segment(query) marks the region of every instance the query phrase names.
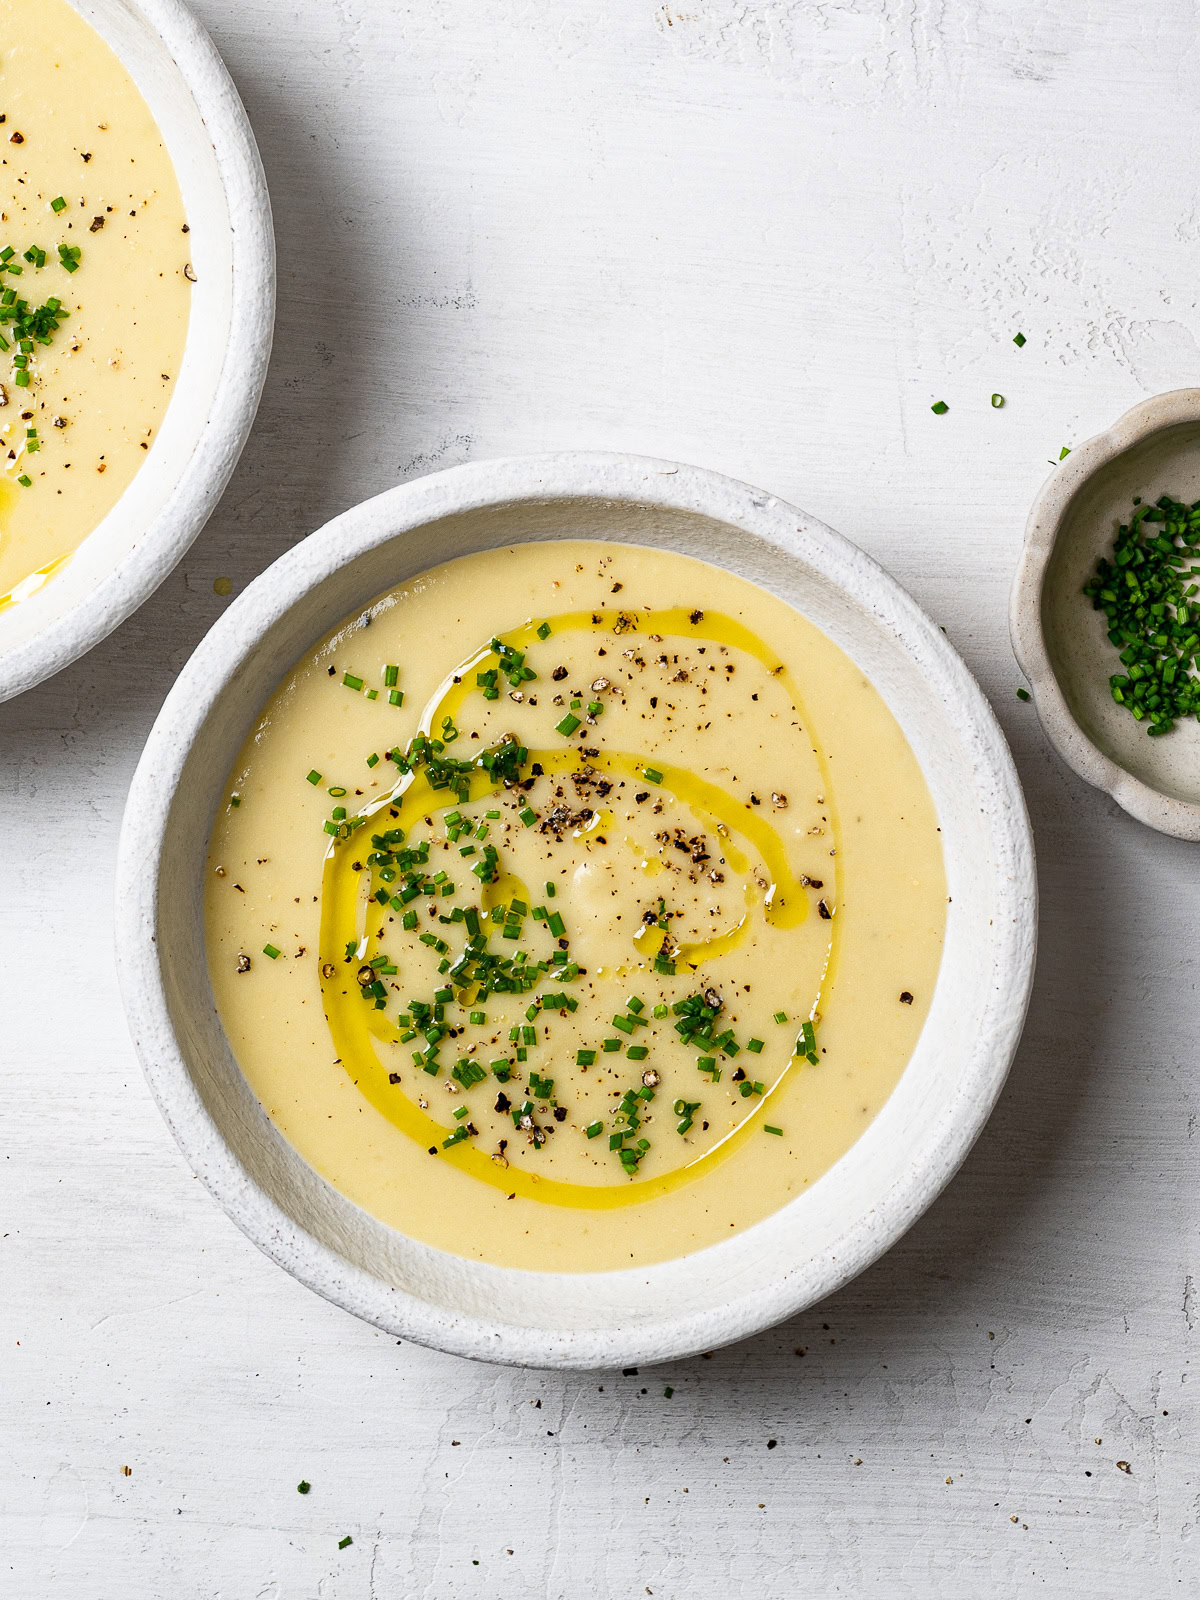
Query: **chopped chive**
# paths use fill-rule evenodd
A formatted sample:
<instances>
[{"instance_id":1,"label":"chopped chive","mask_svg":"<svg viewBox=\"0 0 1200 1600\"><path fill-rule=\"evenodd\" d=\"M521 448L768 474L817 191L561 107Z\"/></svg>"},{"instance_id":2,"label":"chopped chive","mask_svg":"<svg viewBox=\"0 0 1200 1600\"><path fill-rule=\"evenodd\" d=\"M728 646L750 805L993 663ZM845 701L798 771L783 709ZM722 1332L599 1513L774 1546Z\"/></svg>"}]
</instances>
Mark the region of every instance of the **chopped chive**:
<instances>
[{"instance_id":1,"label":"chopped chive","mask_svg":"<svg viewBox=\"0 0 1200 1600\"><path fill-rule=\"evenodd\" d=\"M788 1020L787 1012L781 1011L777 1011L774 1015L774 1021L778 1024L786 1024Z\"/></svg>"},{"instance_id":2,"label":"chopped chive","mask_svg":"<svg viewBox=\"0 0 1200 1600\"><path fill-rule=\"evenodd\" d=\"M27 474L21 474L16 481L25 488L32 486L32 480ZM24 374L17 374L19 379ZM26 387L27 385L19 385L17 386Z\"/></svg>"},{"instance_id":3,"label":"chopped chive","mask_svg":"<svg viewBox=\"0 0 1200 1600\"><path fill-rule=\"evenodd\" d=\"M331 797L338 798L346 797L347 791L345 787L335 785L328 788L327 792Z\"/></svg>"},{"instance_id":4,"label":"chopped chive","mask_svg":"<svg viewBox=\"0 0 1200 1600\"><path fill-rule=\"evenodd\" d=\"M398 675L399 669L397 665L390 664L384 667L384 686L388 688L392 688L396 686L398 682Z\"/></svg>"},{"instance_id":5,"label":"chopped chive","mask_svg":"<svg viewBox=\"0 0 1200 1600\"><path fill-rule=\"evenodd\" d=\"M585 1130L586 1137L590 1140L598 1136L603 1130L603 1123L600 1121L595 1121L587 1126Z\"/></svg>"},{"instance_id":6,"label":"chopped chive","mask_svg":"<svg viewBox=\"0 0 1200 1600\"><path fill-rule=\"evenodd\" d=\"M50 201L51 208L56 215L66 209L67 203L64 197L60 195Z\"/></svg>"},{"instance_id":7,"label":"chopped chive","mask_svg":"<svg viewBox=\"0 0 1200 1600\"><path fill-rule=\"evenodd\" d=\"M351 1545L353 1541L351 1536L347 1535L340 1540L338 1544L338 1549L343 1549Z\"/></svg>"},{"instance_id":8,"label":"chopped chive","mask_svg":"<svg viewBox=\"0 0 1200 1600\"><path fill-rule=\"evenodd\" d=\"M931 406L933 414L942 415L948 412L949 408L946 402L940 400Z\"/></svg>"},{"instance_id":9,"label":"chopped chive","mask_svg":"<svg viewBox=\"0 0 1200 1600\"><path fill-rule=\"evenodd\" d=\"M548 622L543 622L536 631L539 639L544 640L550 636L552 630Z\"/></svg>"},{"instance_id":10,"label":"chopped chive","mask_svg":"<svg viewBox=\"0 0 1200 1600\"><path fill-rule=\"evenodd\" d=\"M1111 696L1155 737L1168 733L1178 718L1200 714L1200 681L1193 673L1200 643L1200 610L1193 599L1195 584L1183 584L1199 570L1186 564L1195 560L1200 508L1162 495L1152 507L1135 498L1136 511L1128 524L1119 527L1110 558L1101 556L1094 576L1082 590L1107 617L1109 642L1117 649L1123 669L1107 679Z\"/></svg>"},{"instance_id":11,"label":"chopped chive","mask_svg":"<svg viewBox=\"0 0 1200 1600\"><path fill-rule=\"evenodd\" d=\"M664 776L661 771L648 767L643 767L643 777L648 781L657 784L662 784L664 780Z\"/></svg>"},{"instance_id":12,"label":"chopped chive","mask_svg":"<svg viewBox=\"0 0 1200 1600\"><path fill-rule=\"evenodd\" d=\"M1005 397L999 393L993 393L991 396L991 406L997 409L1002 408L1005 404Z\"/></svg>"},{"instance_id":13,"label":"chopped chive","mask_svg":"<svg viewBox=\"0 0 1200 1600\"><path fill-rule=\"evenodd\" d=\"M761 1053L764 1047L764 1041L752 1037L747 1043L746 1049L753 1053Z\"/></svg>"},{"instance_id":14,"label":"chopped chive","mask_svg":"<svg viewBox=\"0 0 1200 1600\"><path fill-rule=\"evenodd\" d=\"M1022 332L1018 332L1014 336L1012 341L1018 348L1022 347L1027 343L1026 338Z\"/></svg>"},{"instance_id":15,"label":"chopped chive","mask_svg":"<svg viewBox=\"0 0 1200 1600\"><path fill-rule=\"evenodd\" d=\"M363 679L347 672L343 677L343 685L357 692L363 688Z\"/></svg>"},{"instance_id":16,"label":"chopped chive","mask_svg":"<svg viewBox=\"0 0 1200 1600\"><path fill-rule=\"evenodd\" d=\"M263 946L263 953L273 960L278 958L281 950L269 943Z\"/></svg>"},{"instance_id":17,"label":"chopped chive","mask_svg":"<svg viewBox=\"0 0 1200 1600\"><path fill-rule=\"evenodd\" d=\"M778 1127L770 1125L764 1125L763 1131L768 1134L778 1136L782 1136L783 1130Z\"/></svg>"},{"instance_id":18,"label":"chopped chive","mask_svg":"<svg viewBox=\"0 0 1200 1600\"><path fill-rule=\"evenodd\" d=\"M1019 687L1016 691L1016 694L1019 699L1023 701L1028 702L1031 698L1029 691L1023 687Z\"/></svg>"},{"instance_id":19,"label":"chopped chive","mask_svg":"<svg viewBox=\"0 0 1200 1600\"><path fill-rule=\"evenodd\" d=\"M537 819L536 813L526 805L518 814L520 819L526 827L531 826Z\"/></svg>"},{"instance_id":20,"label":"chopped chive","mask_svg":"<svg viewBox=\"0 0 1200 1600\"><path fill-rule=\"evenodd\" d=\"M393 689L388 692L388 701L391 706L396 707L402 707L404 699L403 692Z\"/></svg>"},{"instance_id":21,"label":"chopped chive","mask_svg":"<svg viewBox=\"0 0 1200 1600\"><path fill-rule=\"evenodd\" d=\"M310 1493L311 1484L306 1480L301 1480L297 1485L297 1492L303 1495Z\"/></svg>"},{"instance_id":22,"label":"chopped chive","mask_svg":"<svg viewBox=\"0 0 1200 1600\"><path fill-rule=\"evenodd\" d=\"M567 714L556 726L556 731L567 738L576 731L580 725L580 719L572 714Z\"/></svg>"},{"instance_id":23,"label":"chopped chive","mask_svg":"<svg viewBox=\"0 0 1200 1600\"><path fill-rule=\"evenodd\" d=\"M548 898L554 898L556 895L556 888L553 882L547 881L544 886L545 893Z\"/></svg>"},{"instance_id":24,"label":"chopped chive","mask_svg":"<svg viewBox=\"0 0 1200 1600\"><path fill-rule=\"evenodd\" d=\"M313 768L307 775L307 781L311 784L315 786L320 784L322 780L322 774Z\"/></svg>"}]
</instances>

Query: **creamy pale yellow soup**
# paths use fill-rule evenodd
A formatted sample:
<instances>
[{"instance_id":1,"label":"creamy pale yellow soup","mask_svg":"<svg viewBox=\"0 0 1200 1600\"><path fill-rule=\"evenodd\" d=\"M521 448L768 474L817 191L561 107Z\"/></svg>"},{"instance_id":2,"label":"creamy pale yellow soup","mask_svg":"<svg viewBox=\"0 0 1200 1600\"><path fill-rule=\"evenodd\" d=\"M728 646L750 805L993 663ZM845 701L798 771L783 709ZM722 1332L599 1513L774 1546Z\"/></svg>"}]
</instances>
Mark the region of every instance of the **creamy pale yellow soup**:
<instances>
[{"instance_id":1,"label":"creamy pale yellow soup","mask_svg":"<svg viewBox=\"0 0 1200 1600\"><path fill-rule=\"evenodd\" d=\"M724 571L680 555L628 545L531 543L454 560L394 589L330 634L282 683L241 751L214 825L206 879L207 948L214 996L237 1062L280 1131L327 1181L380 1220L446 1251L507 1266L558 1271L611 1269L672 1258L728 1237L799 1195L851 1146L888 1097L915 1046L937 977L947 899L936 815L913 753L878 693L846 655L781 600Z\"/></svg>"},{"instance_id":2,"label":"creamy pale yellow soup","mask_svg":"<svg viewBox=\"0 0 1200 1600\"><path fill-rule=\"evenodd\" d=\"M63 0L0 0L0 430L0 610L31 596L59 569L116 503L153 446L182 360L190 304L188 231L176 176L155 121L129 75L99 35Z\"/></svg>"}]
</instances>

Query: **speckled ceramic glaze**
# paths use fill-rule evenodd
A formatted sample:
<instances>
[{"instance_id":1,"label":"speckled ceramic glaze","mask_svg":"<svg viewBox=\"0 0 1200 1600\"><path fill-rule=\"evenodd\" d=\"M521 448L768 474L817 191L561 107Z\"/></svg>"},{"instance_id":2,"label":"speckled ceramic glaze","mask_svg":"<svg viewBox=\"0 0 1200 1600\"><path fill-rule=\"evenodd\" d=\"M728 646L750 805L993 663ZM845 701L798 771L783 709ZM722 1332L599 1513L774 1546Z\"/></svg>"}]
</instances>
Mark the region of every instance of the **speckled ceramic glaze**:
<instances>
[{"instance_id":1,"label":"speckled ceramic glaze","mask_svg":"<svg viewBox=\"0 0 1200 1600\"><path fill-rule=\"evenodd\" d=\"M1200 389L1182 389L1156 396L1130 409L1109 429L1076 448L1045 483L1030 512L1024 549L1012 590L1010 621L1014 652L1029 682L1042 726L1063 760L1083 778L1111 795L1128 813L1161 832L1200 841L1200 723L1180 721L1169 735L1155 739L1110 697L1109 676L1123 669L1107 634L1107 621L1082 592L1101 555L1110 555L1117 524L1130 521L1135 495L1150 503L1167 493L1188 503L1200 498Z\"/></svg>"},{"instance_id":2,"label":"speckled ceramic glaze","mask_svg":"<svg viewBox=\"0 0 1200 1600\"><path fill-rule=\"evenodd\" d=\"M269 199L256 146L241 101L210 39L180 0L69 0L119 56L155 116L176 170L190 227L191 262L196 275L183 364L155 446L121 498L60 573L29 599L0 613L0 701L35 685L87 651L136 609L174 567L203 526L228 480L253 422L269 358L274 316L274 248Z\"/></svg>"},{"instance_id":3,"label":"speckled ceramic glaze","mask_svg":"<svg viewBox=\"0 0 1200 1600\"><path fill-rule=\"evenodd\" d=\"M199 647L166 700L132 784L121 841L117 902L118 968L134 1041L162 1111L191 1164L240 1227L278 1263L321 1294L393 1334L468 1356L531 1366L609 1367L694 1353L751 1334L828 1295L886 1250L945 1186L979 1133L1001 1089L1020 1033L1033 977L1037 889L1028 819L1011 758L986 700L944 636L876 563L833 531L766 493L702 470L622 455L568 454L467 465L396 488L346 513L290 551L244 592ZM272 1125L239 1073L218 1020L206 972L200 889L209 832L227 773L254 719L284 673L335 623L379 593L437 563L497 545L556 538L617 540L678 549L732 570L792 603L853 657L885 697L921 763L941 819L950 899L945 954L926 1028L896 1091L859 1141L816 1185L766 1220L711 1248L649 1268L598 1274L540 1274L473 1263L421 1245L359 1211L308 1168Z\"/></svg>"}]
</instances>

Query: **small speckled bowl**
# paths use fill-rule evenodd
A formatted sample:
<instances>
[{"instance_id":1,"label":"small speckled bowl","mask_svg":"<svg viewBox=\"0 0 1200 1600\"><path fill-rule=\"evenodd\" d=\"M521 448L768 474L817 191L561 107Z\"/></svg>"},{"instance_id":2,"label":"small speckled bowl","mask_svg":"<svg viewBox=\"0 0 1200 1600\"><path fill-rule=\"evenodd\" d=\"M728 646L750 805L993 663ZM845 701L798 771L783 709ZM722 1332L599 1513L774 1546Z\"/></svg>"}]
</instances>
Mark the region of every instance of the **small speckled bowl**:
<instances>
[{"instance_id":1,"label":"small speckled bowl","mask_svg":"<svg viewBox=\"0 0 1200 1600\"><path fill-rule=\"evenodd\" d=\"M1027 815L1011 758L988 704L943 634L876 563L832 530L766 493L696 468L626 456L574 453L467 465L406 484L348 511L282 557L232 604L194 654L163 705L131 787L120 846L116 919L119 975L134 1042L154 1094L187 1159L238 1225L273 1259L322 1295L395 1335L468 1356L519 1365L613 1367L686 1355L749 1335L829 1295L888 1248L942 1190L978 1135L1000 1091L1019 1037L1033 977L1037 888ZM303 1162L271 1123L238 1069L220 1024L207 975L201 890L208 839L225 780L243 740L280 679L325 632L381 592L447 559L520 542L558 539L617 540L683 551L722 566L780 596L827 633L876 685L905 731L929 784L942 828L950 900L944 956L926 1026L897 1088L858 1142L812 1187L760 1223L712 1247L644 1269L567 1275L503 1269L445 1254L381 1224L342 1197Z\"/></svg>"},{"instance_id":2,"label":"small speckled bowl","mask_svg":"<svg viewBox=\"0 0 1200 1600\"><path fill-rule=\"evenodd\" d=\"M1135 496L1150 504L1166 493L1189 503L1200 498L1200 389L1181 389L1150 398L1127 411L1111 428L1077 447L1047 480L1034 503L1011 596L1010 625L1015 656L1029 683L1042 727L1064 761L1085 780L1110 794L1131 816L1164 833L1200 841L1200 722L1180 721L1168 736L1154 738L1110 697L1109 676L1123 669L1107 634L1107 619L1082 592L1101 555L1110 555L1117 526L1130 520Z\"/></svg>"},{"instance_id":3,"label":"small speckled bowl","mask_svg":"<svg viewBox=\"0 0 1200 1600\"><path fill-rule=\"evenodd\" d=\"M187 242L195 278L184 357L168 409L151 452L120 499L64 567L28 598L0 612L0 702L51 676L94 646L135 610L172 570L203 526L230 477L255 415L270 353L275 303L274 245L269 198L255 141L236 90L210 39L181 0L70 0L71 5L107 42L130 74L158 123L176 171L191 232Z\"/></svg>"}]
</instances>

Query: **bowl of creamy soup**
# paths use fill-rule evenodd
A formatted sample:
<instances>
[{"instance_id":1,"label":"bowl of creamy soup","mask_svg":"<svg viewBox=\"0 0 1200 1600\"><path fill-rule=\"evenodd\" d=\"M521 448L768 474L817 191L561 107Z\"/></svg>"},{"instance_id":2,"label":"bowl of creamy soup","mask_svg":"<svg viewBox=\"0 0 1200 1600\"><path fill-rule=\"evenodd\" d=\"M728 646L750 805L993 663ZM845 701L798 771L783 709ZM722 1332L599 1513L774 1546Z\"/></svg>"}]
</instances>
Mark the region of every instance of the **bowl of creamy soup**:
<instances>
[{"instance_id":1,"label":"bowl of creamy soup","mask_svg":"<svg viewBox=\"0 0 1200 1600\"><path fill-rule=\"evenodd\" d=\"M254 416L268 358L273 320L274 274L270 209L257 151L239 98L211 42L179 0L0 0L4 50L0 66L0 648L0 700L24 690L82 654L126 617L166 575L201 528L228 478Z\"/></svg>"},{"instance_id":2,"label":"bowl of creamy soup","mask_svg":"<svg viewBox=\"0 0 1200 1600\"><path fill-rule=\"evenodd\" d=\"M247 1234L305 1283L394 1334L488 1360L567 1366L620 1365L706 1349L769 1324L829 1293L885 1250L953 1175L995 1101L1019 1037L1033 972L1037 896L1029 831L1018 780L990 708L943 634L874 562L831 530L772 496L701 470L629 457L582 454L466 466L397 488L336 519L258 578L202 643L166 701L131 789L119 865L118 958L134 1039L156 1097L192 1165Z\"/></svg>"}]
</instances>

